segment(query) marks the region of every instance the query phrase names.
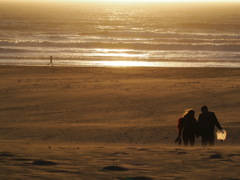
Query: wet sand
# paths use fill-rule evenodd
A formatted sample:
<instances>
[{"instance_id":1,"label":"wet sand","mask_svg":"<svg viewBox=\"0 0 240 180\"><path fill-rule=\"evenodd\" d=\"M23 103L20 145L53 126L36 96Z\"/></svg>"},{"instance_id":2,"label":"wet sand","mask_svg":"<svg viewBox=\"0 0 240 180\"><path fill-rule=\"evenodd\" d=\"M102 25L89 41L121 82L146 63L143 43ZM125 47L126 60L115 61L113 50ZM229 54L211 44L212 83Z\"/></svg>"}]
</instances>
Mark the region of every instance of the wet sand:
<instances>
[{"instance_id":1,"label":"wet sand","mask_svg":"<svg viewBox=\"0 0 240 180\"><path fill-rule=\"evenodd\" d=\"M240 87L240 69L208 68L103 68L43 67L0 66L0 100L0 163L1 167L0 174L0 179L239 179L240 153L239 149L240 135L239 111ZM212 148L202 148L198 138L194 148L184 148L173 143L177 135L176 126L177 120L186 108L194 108L198 117L201 105L207 105L209 109L215 112L223 128L227 130L228 134L227 140L223 142L216 142L216 146Z\"/></svg>"}]
</instances>

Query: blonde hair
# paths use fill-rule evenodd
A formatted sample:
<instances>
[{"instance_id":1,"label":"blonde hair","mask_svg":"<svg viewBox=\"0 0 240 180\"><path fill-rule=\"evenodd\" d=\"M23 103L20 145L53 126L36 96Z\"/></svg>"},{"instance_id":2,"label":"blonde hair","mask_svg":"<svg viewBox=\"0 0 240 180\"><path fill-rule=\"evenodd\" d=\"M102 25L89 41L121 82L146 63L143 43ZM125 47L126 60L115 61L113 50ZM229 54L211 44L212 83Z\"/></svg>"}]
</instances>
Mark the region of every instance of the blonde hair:
<instances>
[{"instance_id":1,"label":"blonde hair","mask_svg":"<svg viewBox=\"0 0 240 180\"><path fill-rule=\"evenodd\" d=\"M182 118L186 116L190 111L194 111L193 112L195 111L191 108L187 109L185 109L185 111L182 116Z\"/></svg>"}]
</instances>

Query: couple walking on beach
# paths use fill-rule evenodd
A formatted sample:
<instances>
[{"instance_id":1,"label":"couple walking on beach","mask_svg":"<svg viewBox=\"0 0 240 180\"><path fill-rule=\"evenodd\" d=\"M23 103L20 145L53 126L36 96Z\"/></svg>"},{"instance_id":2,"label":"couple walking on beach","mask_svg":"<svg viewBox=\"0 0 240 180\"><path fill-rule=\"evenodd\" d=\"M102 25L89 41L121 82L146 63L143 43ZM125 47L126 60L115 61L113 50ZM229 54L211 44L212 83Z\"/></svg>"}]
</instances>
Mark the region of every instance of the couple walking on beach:
<instances>
[{"instance_id":1,"label":"couple walking on beach","mask_svg":"<svg viewBox=\"0 0 240 180\"><path fill-rule=\"evenodd\" d=\"M182 117L178 120L178 124L177 129L178 127L179 133L177 138L178 139L174 140L180 144L181 142L181 138L182 138L184 145L187 146L190 144L190 146L194 146L195 141L195 137L197 137L201 136L202 142L202 146L208 146L206 145L213 146L214 144L214 131L215 125L219 130L223 130L214 112L212 112L208 111L208 107L206 106L202 106L201 111L202 112L199 116L198 121L196 120L195 115L195 111L192 109L186 110Z\"/></svg>"}]
</instances>

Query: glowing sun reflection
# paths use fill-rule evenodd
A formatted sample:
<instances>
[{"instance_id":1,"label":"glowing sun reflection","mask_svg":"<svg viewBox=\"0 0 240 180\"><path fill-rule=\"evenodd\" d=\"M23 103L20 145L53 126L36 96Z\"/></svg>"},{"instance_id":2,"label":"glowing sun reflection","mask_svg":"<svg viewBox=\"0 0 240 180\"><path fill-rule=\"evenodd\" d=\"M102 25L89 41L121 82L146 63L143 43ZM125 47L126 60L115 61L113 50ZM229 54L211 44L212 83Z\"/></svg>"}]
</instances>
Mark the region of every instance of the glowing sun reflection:
<instances>
[{"instance_id":1,"label":"glowing sun reflection","mask_svg":"<svg viewBox=\"0 0 240 180\"><path fill-rule=\"evenodd\" d=\"M97 63L100 65L105 66L120 67L144 67L155 66L154 63L141 61L98 61Z\"/></svg>"}]
</instances>

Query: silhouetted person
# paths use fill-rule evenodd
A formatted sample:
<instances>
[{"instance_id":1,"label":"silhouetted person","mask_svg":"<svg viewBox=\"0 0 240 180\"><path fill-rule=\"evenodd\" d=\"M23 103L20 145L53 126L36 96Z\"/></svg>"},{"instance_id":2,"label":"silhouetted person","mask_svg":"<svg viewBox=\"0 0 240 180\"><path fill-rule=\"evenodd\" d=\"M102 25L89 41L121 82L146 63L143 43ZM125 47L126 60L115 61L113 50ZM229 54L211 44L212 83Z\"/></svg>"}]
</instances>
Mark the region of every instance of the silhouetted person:
<instances>
[{"instance_id":1,"label":"silhouetted person","mask_svg":"<svg viewBox=\"0 0 240 180\"><path fill-rule=\"evenodd\" d=\"M214 133L215 125L220 131L222 128L214 112L209 112L207 106L202 106L201 110L202 112L203 113L199 115L198 121L198 125L199 135L201 136L202 140L202 146L206 146L208 145L213 146L214 144Z\"/></svg>"},{"instance_id":2,"label":"silhouetted person","mask_svg":"<svg viewBox=\"0 0 240 180\"><path fill-rule=\"evenodd\" d=\"M53 66L53 58L54 57L50 56L50 63L48 65L52 64L51 65Z\"/></svg>"},{"instance_id":3,"label":"silhouetted person","mask_svg":"<svg viewBox=\"0 0 240 180\"><path fill-rule=\"evenodd\" d=\"M194 146L195 142L195 138L197 135L197 121L195 117L195 111L191 109L190 110L186 110L186 112L184 113L182 118L180 119L179 120L178 126L179 132L178 138L176 140L181 138L182 137L184 145L187 146L190 144L192 146Z\"/></svg>"}]
</instances>

